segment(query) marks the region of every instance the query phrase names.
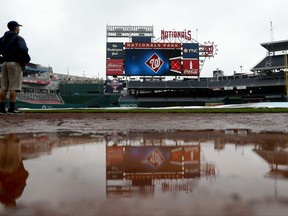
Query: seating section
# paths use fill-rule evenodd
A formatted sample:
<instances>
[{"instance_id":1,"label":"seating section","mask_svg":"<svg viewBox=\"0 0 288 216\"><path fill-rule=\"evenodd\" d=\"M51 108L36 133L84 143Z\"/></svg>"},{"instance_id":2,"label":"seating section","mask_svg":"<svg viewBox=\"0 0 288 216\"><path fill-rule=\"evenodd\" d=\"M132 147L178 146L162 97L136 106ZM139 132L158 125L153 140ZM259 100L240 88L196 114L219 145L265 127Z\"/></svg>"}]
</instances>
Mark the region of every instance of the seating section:
<instances>
[{"instance_id":1,"label":"seating section","mask_svg":"<svg viewBox=\"0 0 288 216\"><path fill-rule=\"evenodd\" d=\"M190 88L192 87L188 81L167 81L166 84L169 89L174 89L176 88L181 89Z\"/></svg>"},{"instance_id":2,"label":"seating section","mask_svg":"<svg viewBox=\"0 0 288 216\"><path fill-rule=\"evenodd\" d=\"M140 81L130 81L128 84L128 88L141 88L142 86L142 82Z\"/></svg>"},{"instance_id":3,"label":"seating section","mask_svg":"<svg viewBox=\"0 0 288 216\"><path fill-rule=\"evenodd\" d=\"M219 81L212 81L208 83L209 86L207 87L212 88L224 86L227 86L230 81L231 80L221 80Z\"/></svg>"},{"instance_id":4,"label":"seating section","mask_svg":"<svg viewBox=\"0 0 288 216\"><path fill-rule=\"evenodd\" d=\"M49 103L50 102L54 104L57 103L61 104L62 102L61 100L56 93L30 93L32 92L26 93L20 92L17 96L19 101L28 101L33 103L33 101L41 101Z\"/></svg>"},{"instance_id":5,"label":"seating section","mask_svg":"<svg viewBox=\"0 0 288 216\"><path fill-rule=\"evenodd\" d=\"M254 86L273 86L278 85L280 84L280 80L282 80L278 77L279 78L275 77L277 78L261 78L255 79Z\"/></svg>"},{"instance_id":6,"label":"seating section","mask_svg":"<svg viewBox=\"0 0 288 216\"><path fill-rule=\"evenodd\" d=\"M145 88L160 89L167 88L167 86L165 82L157 81L143 81L142 83L142 87Z\"/></svg>"},{"instance_id":7,"label":"seating section","mask_svg":"<svg viewBox=\"0 0 288 216\"><path fill-rule=\"evenodd\" d=\"M213 80L199 80L169 81L130 81L128 84L128 89L138 89L142 90L155 89L165 90L178 89L196 89L198 88L203 89L207 88L208 89L218 88L231 87L235 88L241 86L249 87L266 86L285 85L284 76L266 76L264 77L258 76L254 77L248 77L243 78L235 77L236 78L231 77L230 79L217 81Z\"/></svg>"},{"instance_id":8,"label":"seating section","mask_svg":"<svg viewBox=\"0 0 288 216\"><path fill-rule=\"evenodd\" d=\"M193 89L194 88L207 88L208 86L208 81L200 81L194 80L192 81L193 80L189 81L189 82Z\"/></svg>"},{"instance_id":9,"label":"seating section","mask_svg":"<svg viewBox=\"0 0 288 216\"><path fill-rule=\"evenodd\" d=\"M232 87L243 86L250 87L248 86L253 86L253 84L255 80L255 78L246 78L242 79L240 78L236 78L238 79L233 79L228 82L227 85L228 86Z\"/></svg>"},{"instance_id":10,"label":"seating section","mask_svg":"<svg viewBox=\"0 0 288 216\"><path fill-rule=\"evenodd\" d=\"M271 70L276 69L284 69L286 67L285 64L285 55L277 55L273 56L267 56L261 61L253 68L252 67L251 71Z\"/></svg>"}]
</instances>

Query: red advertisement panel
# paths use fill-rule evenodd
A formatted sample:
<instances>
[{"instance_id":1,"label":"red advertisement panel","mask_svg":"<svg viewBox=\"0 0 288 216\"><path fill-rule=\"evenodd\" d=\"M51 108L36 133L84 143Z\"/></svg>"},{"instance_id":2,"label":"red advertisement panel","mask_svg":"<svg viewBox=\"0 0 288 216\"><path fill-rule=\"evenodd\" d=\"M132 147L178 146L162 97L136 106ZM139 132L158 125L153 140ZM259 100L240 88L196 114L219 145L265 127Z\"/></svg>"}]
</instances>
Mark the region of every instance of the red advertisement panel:
<instances>
[{"instance_id":1,"label":"red advertisement panel","mask_svg":"<svg viewBox=\"0 0 288 216\"><path fill-rule=\"evenodd\" d=\"M199 70L199 60L197 59L183 59L183 75L186 76L198 76L200 75Z\"/></svg>"},{"instance_id":2,"label":"red advertisement panel","mask_svg":"<svg viewBox=\"0 0 288 216\"><path fill-rule=\"evenodd\" d=\"M106 75L112 76L115 75L121 75L119 76L123 75L123 70L124 66L123 63L123 59L107 59L106 62Z\"/></svg>"}]
</instances>

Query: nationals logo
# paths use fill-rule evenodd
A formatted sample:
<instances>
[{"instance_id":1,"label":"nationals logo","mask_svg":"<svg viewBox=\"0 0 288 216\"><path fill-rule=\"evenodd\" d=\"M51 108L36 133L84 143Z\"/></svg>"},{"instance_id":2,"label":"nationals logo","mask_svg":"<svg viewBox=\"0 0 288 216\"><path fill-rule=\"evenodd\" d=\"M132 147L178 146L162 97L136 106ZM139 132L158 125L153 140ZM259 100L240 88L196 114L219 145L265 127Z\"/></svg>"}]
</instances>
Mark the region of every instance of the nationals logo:
<instances>
[{"instance_id":1,"label":"nationals logo","mask_svg":"<svg viewBox=\"0 0 288 216\"><path fill-rule=\"evenodd\" d=\"M146 162L151 165L154 169L158 168L164 161L165 159L163 155L159 149L157 148L155 148L146 158Z\"/></svg>"},{"instance_id":2,"label":"nationals logo","mask_svg":"<svg viewBox=\"0 0 288 216\"><path fill-rule=\"evenodd\" d=\"M145 63L146 65L156 73L159 71L164 62L155 52Z\"/></svg>"}]
</instances>

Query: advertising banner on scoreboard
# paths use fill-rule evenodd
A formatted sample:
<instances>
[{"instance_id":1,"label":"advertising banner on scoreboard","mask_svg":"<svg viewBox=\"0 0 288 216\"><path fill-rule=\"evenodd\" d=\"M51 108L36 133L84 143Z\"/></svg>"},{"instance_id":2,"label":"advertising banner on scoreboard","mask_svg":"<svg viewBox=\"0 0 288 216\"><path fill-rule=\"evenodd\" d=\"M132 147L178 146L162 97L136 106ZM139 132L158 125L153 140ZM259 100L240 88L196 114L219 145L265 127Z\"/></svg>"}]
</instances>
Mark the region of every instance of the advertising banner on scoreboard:
<instances>
[{"instance_id":1,"label":"advertising banner on scoreboard","mask_svg":"<svg viewBox=\"0 0 288 216\"><path fill-rule=\"evenodd\" d=\"M183 75L186 76L198 76L200 75L199 70L199 60L197 59L183 59Z\"/></svg>"},{"instance_id":2,"label":"advertising banner on scoreboard","mask_svg":"<svg viewBox=\"0 0 288 216\"><path fill-rule=\"evenodd\" d=\"M183 58L194 58L199 59L199 44L197 43L184 43L182 44L183 50Z\"/></svg>"},{"instance_id":3,"label":"advertising banner on scoreboard","mask_svg":"<svg viewBox=\"0 0 288 216\"><path fill-rule=\"evenodd\" d=\"M123 59L123 43L122 43L111 42L107 43L107 58L116 59Z\"/></svg>"},{"instance_id":4,"label":"advertising banner on scoreboard","mask_svg":"<svg viewBox=\"0 0 288 216\"><path fill-rule=\"evenodd\" d=\"M182 61L183 67L183 75L186 76L198 76L200 75L199 64L199 44L197 43L184 43L182 44L183 50L183 63Z\"/></svg>"},{"instance_id":5,"label":"advertising banner on scoreboard","mask_svg":"<svg viewBox=\"0 0 288 216\"><path fill-rule=\"evenodd\" d=\"M126 42L125 45L125 49L181 49L181 43L146 43L148 42L140 43Z\"/></svg>"},{"instance_id":6,"label":"advertising banner on scoreboard","mask_svg":"<svg viewBox=\"0 0 288 216\"><path fill-rule=\"evenodd\" d=\"M171 64L171 60L172 61L180 57L181 57L181 49L125 49L125 75L130 76L177 76L181 75L181 71L178 72L176 69L179 69L179 65ZM175 68L172 67L177 67Z\"/></svg>"},{"instance_id":7,"label":"advertising banner on scoreboard","mask_svg":"<svg viewBox=\"0 0 288 216\"><path fill-rule=\"evenodd\" d=\"M115 75L117 76L118 75L122 76L123 74L123 70L124 66L123 59L106 59L106 75L114 76Z\"/></svg>"}]
</instances>

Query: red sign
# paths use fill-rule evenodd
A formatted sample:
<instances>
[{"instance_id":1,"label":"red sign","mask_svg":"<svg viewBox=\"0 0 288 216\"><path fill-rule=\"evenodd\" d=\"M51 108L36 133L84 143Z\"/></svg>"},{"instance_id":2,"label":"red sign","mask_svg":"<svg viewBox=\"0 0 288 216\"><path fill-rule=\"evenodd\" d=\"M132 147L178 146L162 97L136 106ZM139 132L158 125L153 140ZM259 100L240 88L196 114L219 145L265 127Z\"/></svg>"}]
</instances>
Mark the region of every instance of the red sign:
<instances>
[{"instance_id":1,"label":"red sign","mask_svg":"<svg viewBox=\"0 0 288 216\"><path fill-rule=\"evenodd\" d=\"M119 76L123 75L123 59L107 59L106 62L106 75L112 75L110 76L117 75L121 75Z\"/></svg>"},{"instance_id":2,"label":"red sign","mask_svg":"<svg viewBox=\"0 0 288 216\"><path fill-rule=\"evenodd\" d=\"M186 40L191 40L192 38L191 34L191 30L186 30L186 29L183 31L178 31L172 30L174 31L169 31L161 30L161 40L164 40L170 38L170 39L173 38L182 38Z\"/></svg>"},{"instance_id":3,"label":"red sign","mask_svg":"<svg viewBox=\"0 0 288 216\"><path fill-rule=\"evenodd\" d=\"M138 43L128 42L126 43L125 44L125 48L136 49L181 49L181 43Z\"/></svg>"},{"instance_id":4,"label":"red sign","mask_svg":"<svg viewBox=\"0 0 288 216\"><path fill-rule=\"evenodd\" d=\"M184 59L183 62L183 75L186 76L199 76L199 60L197 59Z\"/></svg>"}]
</instances>

